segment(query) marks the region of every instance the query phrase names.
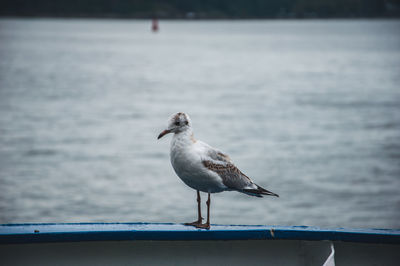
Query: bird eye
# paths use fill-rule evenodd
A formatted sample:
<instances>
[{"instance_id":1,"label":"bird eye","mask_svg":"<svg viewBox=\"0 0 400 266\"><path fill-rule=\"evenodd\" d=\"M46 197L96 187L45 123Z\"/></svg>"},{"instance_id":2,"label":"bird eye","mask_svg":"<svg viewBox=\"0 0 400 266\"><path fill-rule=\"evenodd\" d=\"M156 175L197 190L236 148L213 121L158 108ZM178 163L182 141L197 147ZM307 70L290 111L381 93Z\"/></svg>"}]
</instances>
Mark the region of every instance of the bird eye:
<instances>
[{"instance_id":1,"label":"bird eye","mask_svg":"<svg viewBox=\"0 0 400 266\"><path fill-rule=\"evenodd\" d=\"M178 121L174 123L176 126L179 126L180 123Z\"/></svg>"}]
</instances>

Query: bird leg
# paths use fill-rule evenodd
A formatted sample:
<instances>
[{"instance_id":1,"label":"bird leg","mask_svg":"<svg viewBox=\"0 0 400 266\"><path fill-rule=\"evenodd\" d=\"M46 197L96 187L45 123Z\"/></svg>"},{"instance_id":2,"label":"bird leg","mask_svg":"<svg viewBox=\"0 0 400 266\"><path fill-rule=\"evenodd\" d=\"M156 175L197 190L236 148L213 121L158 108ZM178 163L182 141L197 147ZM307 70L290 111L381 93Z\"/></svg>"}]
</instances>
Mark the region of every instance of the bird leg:
<instances>
[{"instance_id":1,"label":"bird leg","mask_svg":"<svg viewBox=\"0 0 400 266\"><path fill-rule=\"evenodd\" d=\"M211 205L210 193L208 193L208 200L206 201L207 207L207 222L205 224L201 224L195 225L196 227L197 228L210 229L210 203Z\"/></svg>"},{"instance_id":2,"label":"bird leg","mask_svg":"<svg viewBox=\"0 0 400 266\"><path fill-rule=\"evenodd\" d=\"M201 202L200 193L198 189L197 191L197 195L198 211L198 220L191 223L185 223L184 225L196 226L197 228L197 226L202 224L203 217L202 219L201 214Z\"/></svg>"}]
</instances>

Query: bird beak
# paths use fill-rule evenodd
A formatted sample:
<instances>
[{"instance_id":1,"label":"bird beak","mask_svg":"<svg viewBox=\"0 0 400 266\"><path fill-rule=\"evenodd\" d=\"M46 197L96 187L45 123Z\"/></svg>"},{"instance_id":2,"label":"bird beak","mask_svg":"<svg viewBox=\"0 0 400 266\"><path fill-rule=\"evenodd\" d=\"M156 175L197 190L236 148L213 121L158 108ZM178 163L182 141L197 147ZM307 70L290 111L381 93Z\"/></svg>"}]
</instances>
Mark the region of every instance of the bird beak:
<instances>
[{"instance_id":1,"label":"bird beak","mask_svg":"<svg viewBox=\"0 0 400 266\"><path fill-rule=\"evenodd\" d=\"M163 137L165 135L172 132L170 131L172 130L167 130L169 129L162 131L159 135L157 139L159 139Z\"/></svg>"}]
</instances>

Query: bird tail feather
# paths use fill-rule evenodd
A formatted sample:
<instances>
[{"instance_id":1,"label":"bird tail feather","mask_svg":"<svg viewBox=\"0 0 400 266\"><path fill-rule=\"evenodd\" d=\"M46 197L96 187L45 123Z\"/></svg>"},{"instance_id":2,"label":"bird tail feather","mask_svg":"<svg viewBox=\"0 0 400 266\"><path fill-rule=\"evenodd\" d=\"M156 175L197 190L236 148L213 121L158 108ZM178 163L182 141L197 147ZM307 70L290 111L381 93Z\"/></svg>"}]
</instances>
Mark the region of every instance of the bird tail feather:
<instances>
[{"instance_id":1,"label":"bird tail feather","mask_svg":"<svg viewBox=\"0 0 400 266\"><path fill-rule=\"evenodd\" d=\"M279 195L270 191L267 190L257 185L255 186L258 188L252 189L244 189L240 192L242 192L249 195L259 197L263 197L263 195L274 196L279 197Z\"/></svg>"}]
</instances>

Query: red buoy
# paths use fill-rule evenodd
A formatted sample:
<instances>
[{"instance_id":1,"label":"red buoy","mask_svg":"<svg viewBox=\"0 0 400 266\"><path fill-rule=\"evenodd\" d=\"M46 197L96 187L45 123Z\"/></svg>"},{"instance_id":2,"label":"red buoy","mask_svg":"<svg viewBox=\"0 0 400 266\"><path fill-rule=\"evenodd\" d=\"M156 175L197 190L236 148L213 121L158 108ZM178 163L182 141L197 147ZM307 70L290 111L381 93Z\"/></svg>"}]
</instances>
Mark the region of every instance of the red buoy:
<instances>
[{"instance_id":1,"label":"red buoy","mask_svg":"<svg viewBox=\"0 0 400 266\"><path fill-rule=\"evenodd\" d=\"M159 30L158 21L157 19L153 19L152 22L152 30L153 32L157 32Z\"/></svg>"}]
</instances>

